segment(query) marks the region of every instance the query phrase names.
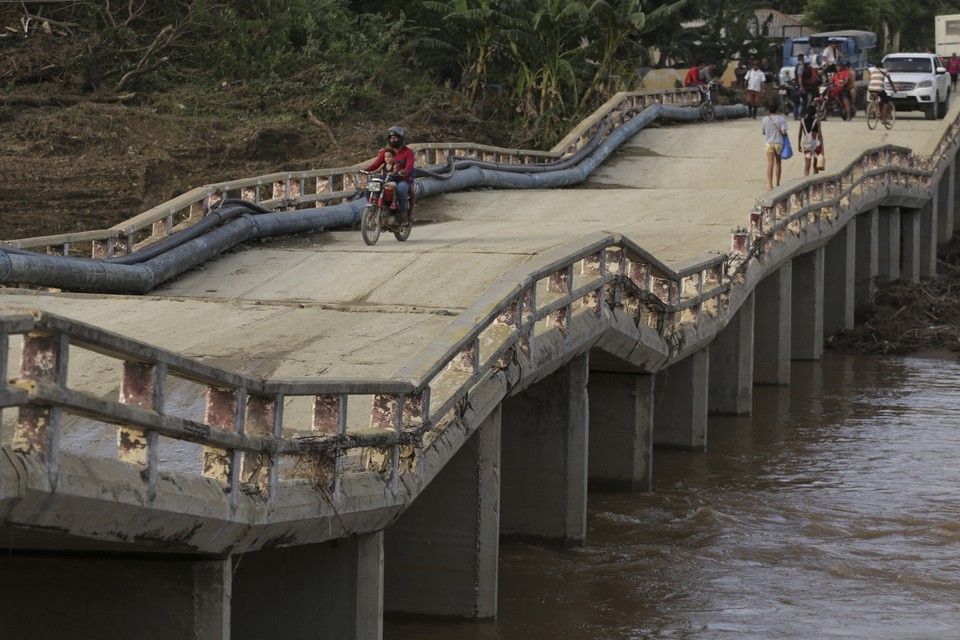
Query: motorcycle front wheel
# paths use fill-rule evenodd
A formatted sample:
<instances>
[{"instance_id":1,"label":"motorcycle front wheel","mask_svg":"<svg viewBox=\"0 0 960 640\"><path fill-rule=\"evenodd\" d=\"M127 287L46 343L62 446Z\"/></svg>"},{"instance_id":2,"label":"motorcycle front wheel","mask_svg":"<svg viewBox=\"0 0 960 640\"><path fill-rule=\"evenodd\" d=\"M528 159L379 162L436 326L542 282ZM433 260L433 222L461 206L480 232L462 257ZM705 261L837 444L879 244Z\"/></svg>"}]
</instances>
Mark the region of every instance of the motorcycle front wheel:
<instances>
[{"instance_id":1,"label":"motorcycle front wheel","mask_svg":"<svg viewBox=\"0 0 960 640\"><path fill-rule=\"evenodd\" d=\"M367 245L371 246L375 245L379 238L381 217L379 208L373 205L367 205L363 211L361 219L361 233L364 241Z\"/></svg>"},{"instance_id":2,"label":"motorcycle front wheel","mask_svg":"<svg viewBox=\"0 0 960 640\"><path fill-rule=\"evenodd\" d=\"M399 230L393 232L395 237L398 241L405 241L409 238L411 231L412 227L412 223L408 220L405 224L399 224Z\"/></svg>"}]
</instances>

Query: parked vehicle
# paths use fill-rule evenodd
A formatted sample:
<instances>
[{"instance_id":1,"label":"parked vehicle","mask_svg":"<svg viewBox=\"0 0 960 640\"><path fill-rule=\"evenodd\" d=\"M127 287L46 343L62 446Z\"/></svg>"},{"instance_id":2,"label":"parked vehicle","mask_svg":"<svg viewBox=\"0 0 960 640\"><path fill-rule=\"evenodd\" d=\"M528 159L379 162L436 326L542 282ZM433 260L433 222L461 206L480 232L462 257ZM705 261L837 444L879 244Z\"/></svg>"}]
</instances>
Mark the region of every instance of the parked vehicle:
<instances>
[{"instance_id":1,"label":"parked vehicle","mask_svg":"<svg viewBox=\"0 0 960 640\"><path fill-rule=\"evenodd\" d=\"M960 54L960 14L953 14L949 15L939 15L935 17L935 53L942 58L948 57L954 54Z\"/></svg>"},{"instance_id":2,"label":"parked vehicle","mask_svg":"<svg viewBox=\"0 0 960 640\"><path fill-rule=\"evenodd\" d=\"M409 214L404 218L396 211L395 202L395 183L378 173L373 172L361 171L367 178L366 188L367 194L367 203L362 213L361 220L361 234L365 243L371 246L376 244L382 231L393 232L398 241L404 241L408 239L412 228L411 216L413 211L413 198L411 198Z\"/></svg>"},{"instance_id":3,"label":"parked vehicle","mask_svg":"<svg viewBox=\"0 0 960 640\"><path fill-rule=\"evenodd\" d=\"M864 80L864 73L868 67L868 51L877 46L877 37L874 32L855 30L841 30L818 33L809 37L809 42L811 49L817 52L821 52L832 42L836 42L838 51L841 55L840 59L850 63L855 80Z\"/></svg>"},{"instance_id":4,"label":"parked vehicle","mask_svg":"<svg viewBox=\"0 0 960 640\"><path fill-rule=\"evenodd\" d=\"M947 112L950 93L950 78L943 63L937 55L926 53L892 53L883 58L884 69L889 73L895 89L891 99L898 111L924 111L928 120L944 118Z\"/></svg>"}]
</instances>

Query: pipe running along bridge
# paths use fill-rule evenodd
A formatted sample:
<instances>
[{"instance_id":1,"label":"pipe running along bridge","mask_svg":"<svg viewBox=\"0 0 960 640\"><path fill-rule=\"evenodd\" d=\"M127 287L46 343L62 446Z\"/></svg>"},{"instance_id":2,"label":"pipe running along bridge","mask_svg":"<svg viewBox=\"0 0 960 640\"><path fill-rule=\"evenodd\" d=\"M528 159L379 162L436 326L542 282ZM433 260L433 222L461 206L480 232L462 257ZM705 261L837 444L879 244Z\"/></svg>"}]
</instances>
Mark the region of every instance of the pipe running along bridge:
<instances>
[{"instance_id":1,"label":"pipe running along bridge","mask_svg":"<svg viewBox=\"0 0 960 640\"><path fill-rule=\"evenodd\" d=\"M512 150L466 144L418 144L418 224L409 240L365 247L357 230L359 166L263 176L195 189L112 228L63 236L8 240L0 253L0 355L3 425L0 461L0 534L8 547L0 566L5 637L55 637L66 625L80 636L155 638L380 638L384 611L482 619L496 616L498 541L512 538L573 546L586 544L587 482L633 490L649 488L653 447L705 450L709 412L748 414L754 384L789 384L791 359L819 359L825 332L852 326L854 304L870 299L879 281L935 276L936 247L954 234L960 109L935 122L901 118L891 132L869 132L862 121L824 123L829 171L803 178L800 158L784 162L784 184L766 193L760 121L744 118L745 107L721 108L719 122L697 123L693 92L619 94L550 151Z\"/></svg>"}]
</instances>

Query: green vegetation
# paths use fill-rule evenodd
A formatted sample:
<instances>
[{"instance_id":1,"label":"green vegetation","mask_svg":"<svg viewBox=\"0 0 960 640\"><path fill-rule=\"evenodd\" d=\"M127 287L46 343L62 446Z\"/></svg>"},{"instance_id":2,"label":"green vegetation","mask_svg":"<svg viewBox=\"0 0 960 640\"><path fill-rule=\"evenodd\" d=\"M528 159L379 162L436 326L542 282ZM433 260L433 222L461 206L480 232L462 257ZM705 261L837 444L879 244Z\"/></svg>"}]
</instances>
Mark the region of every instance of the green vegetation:
<instances>
[{"instance_id":1,"label":"green vegetation","mask_svg":"<svg viewBox=\"0 0 960 640\"><path fill-rule=\"evenodd\" d=\"M639 89L642 69L653 65L654 51L684 67L699 59L726 60L736 56L772 55L778 42L766 38L765 25L755 25L754 9L767 7L806 14L808 24L870 29L905 48L926 48L935 13L960 11L958 0L919 3L902 0L774 0L768 4L744 0L185 0L176 2L82 0L0 4L0 27L6 28L0 51L9 64L0 66L0 84L8 95L16 88L50 81L77 94L178 94L174 102L198 114L233 108L223 95L246 100L246 110L268 116L280 112L311 116L325 123L395 105L452 105L511 130L517 143L547 145L617 91ZM704 19L702 28L681 28L683 21ZM174 108L167 99L159 108Z\"/></svg>"}]
</instances>

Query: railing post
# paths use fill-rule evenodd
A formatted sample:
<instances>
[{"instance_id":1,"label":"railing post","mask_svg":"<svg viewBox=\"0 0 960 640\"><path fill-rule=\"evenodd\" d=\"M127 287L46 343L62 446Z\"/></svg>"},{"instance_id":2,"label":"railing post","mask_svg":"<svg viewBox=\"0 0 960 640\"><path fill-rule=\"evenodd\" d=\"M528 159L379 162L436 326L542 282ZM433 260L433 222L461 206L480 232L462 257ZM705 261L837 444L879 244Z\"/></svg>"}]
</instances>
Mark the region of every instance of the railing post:
<instances>
[{"instance_id":1,"label":"railing post","mask_svg":"<svg viewBox=\"0 0 960 640\"><path fill-rule=\"evenodd\" d=\"M239 406L245 405L245 391L236 389L227 389L208 386L204 422L211 427L242 434L244 414L238 411ZM232 500L236 498L236 489L237 457L239 453L216 447L204 446L204 455L203 476L217 481L231 492Z\"/></svg>"},{"instance_id":2,"label":"railing post","mask_svg":"<svg viewBox=\"0 0 960 640\"><path fill-rule=\"evenodd\" d=\"M126 361L123 363L119 401L123 404L162 413L166 372L166 364L155 365ZM158 458L158 434L155 430L145 431L139 429L119 427L117 431L118 460L146 467L146 477L148 492L148 498L151 502L156 497L156 481Z\"/></svg>"},{"instance_id":3,"label":"railing post","mask_svg":"<svg viewBox=\"0 0 960 640\"><path fill-rule=\"evenodd\" d=\"M254 488L265 498L269 506L273 506L277 484L277 461L273 455L266 451L254 453L250 452L242 454L241 483L252 490ZM256 395L250 394L247 399L245 423L247 435L271 440L275 435L279 416L277 409L278 403L282 404L282 397Z\"/></svg>"},{"instance_id":4,"label":"railing post","mask_svg":"<svg viewBox=\"0 0 960 640\"><path fill-rule=\"evenodd\" d=\"M62 410L59 406L31 404L21 406L12 444L15 451L27 454L39 454L47 464L51 486L56 487L58 476L59 451ZM62 388L66 385L69 347L67 335L31 332L24 335L21 353L20 376L25 379L52 383Z\"/></svg>"}]
</instances>

